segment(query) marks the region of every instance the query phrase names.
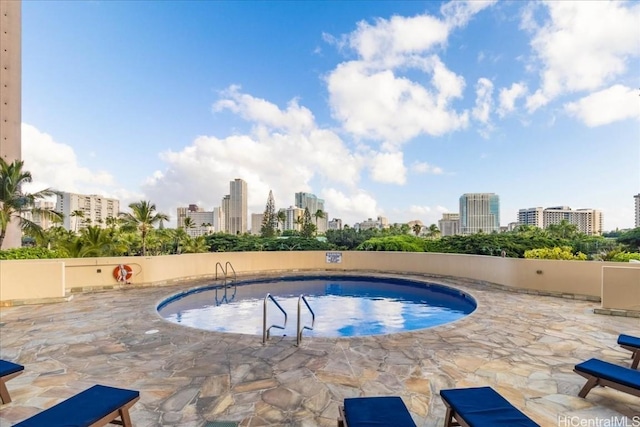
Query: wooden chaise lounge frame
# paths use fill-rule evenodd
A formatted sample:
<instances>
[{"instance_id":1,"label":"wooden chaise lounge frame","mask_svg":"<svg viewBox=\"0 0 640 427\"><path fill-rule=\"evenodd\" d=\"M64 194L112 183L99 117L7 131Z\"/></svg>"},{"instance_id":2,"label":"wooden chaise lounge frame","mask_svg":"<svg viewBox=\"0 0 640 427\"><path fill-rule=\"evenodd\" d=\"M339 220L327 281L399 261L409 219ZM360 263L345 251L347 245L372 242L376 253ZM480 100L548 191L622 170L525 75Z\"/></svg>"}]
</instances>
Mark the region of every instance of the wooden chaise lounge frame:
<instances>
[{"instance_id":1,"label":"wooden chaise lounge frame","mask_svg":"<svg viewBox=\"0 0 640 427\"><path fill-rule=\"evenodd\" d=\"M640 397L640 381L638 386L634 387L621 383L618 381L598 375L595 375L578 368L585 363L593 363L592 361L615 369L623 373L630 378L633 376L640 379L640 372L634 369L616 365L596 359L592 359L578 365L574 368L574 372L587 379L586 383L577 395L580 397L585 398L592 389L597 386L608 387L636 396Z\"/></svg>"},{"instance_id":2,"label":"wooden chaise lounge frame","mask_svg":"<svg viewBox=\"0 0 640 427\"><path fill-rule=\"evenodd\" d=\"M632 359L631 368L637 369L640 363L640 346L629 345L625 343L624 338L636 340L636 338L628 335L623 335L621 334L618 339L618 344L624 349L632 352Z\"/></svg>"},{"instance_id":3,"label":"wooden chaise lounge frame","mask_svg":"<svg viewBox=\"0 0 640 427\"><path fill-rule=\"evenodd\" d=\"M5 382L23 373L24 369L24 366L10 362L2 360L0 360L0 364L2 365L2 370L7 373L0 374L0 399L3 404L11 402L11 398Z\"/></svg>"},{"instance_id":4,"label":"wooden chaise lounge frame","mask_svg":"<svg viewBox=\"0 0 640 427\"><path fill-rule=\"evenodd\" d=\"M15 427L49 427L55 425L74 425L90 427L100 427L109 424L116 424L125 427L132 427L129 410L139 399L139 392L100 385L95 385L90 388L71 397L15 425ZM97 403L101 400L101 405Z\"/></svg>"}]
</instances>

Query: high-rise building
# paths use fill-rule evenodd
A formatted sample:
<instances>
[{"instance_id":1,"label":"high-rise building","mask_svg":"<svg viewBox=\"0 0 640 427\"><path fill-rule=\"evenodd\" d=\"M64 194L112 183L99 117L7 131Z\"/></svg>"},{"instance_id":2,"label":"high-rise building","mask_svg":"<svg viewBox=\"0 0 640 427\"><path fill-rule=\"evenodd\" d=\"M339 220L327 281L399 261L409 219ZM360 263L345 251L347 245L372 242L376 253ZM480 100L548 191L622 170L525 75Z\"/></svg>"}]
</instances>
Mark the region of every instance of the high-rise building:
<instances>
[{"instance_id":1,"label":"high-rise building","mask_svg":"<svg viewBox=\"0 0 640 427\"><path fill-rule=\"evenodd\" d=\"M317 233L324 233L328 228L328 212L325 211L324 200L319 198L314 194L302 192L295 193L295 206L302 209L308 209L313 219L314 225L317 225ZM316 218L315 215L319 210L323 212L323 218Z\"/></svg>"},{"instance_id":2,"label":"high-rise building","mask_svg":"<svg viewBox=\"0 0 640 427\"><path fill-rule=\"evenodd\" d=\"M262 213L252 213L251 216L251 234L256 235L260 235L261 233L262 224L264 216L264 214Z\"/></svg>"},{"instance_id":3,"label":"high-rise building","mask_svg":"<svg viewBox=\"0 0 640 427\"><path fill-rule=\"evenodd\" d=\"M634 196L635 202L635 226L636 228L640 227L640 193Z\"/></svg>"},{"instance_id":4,"label":"high-rise building","mask_svg":"<svg viewBox=\"0 0 640 427\"><path fill-rule=\"evenodd\" d=\"M520 209L518 213L518 225L531 225L540 228L544 228L544 223L543 218L544 208L540 207L536 207L534 208Z\"/></svg>"},{"instance_id":5,"label":"high-rise building","mask_svg":"<svg viewBox=\"0 0 640 427\"><path fill-rule=\"evenodd\" d=\"M106 228L108 224L107 218L117 218L120 212L119 207L119 200L115 199L107 198L97 195L85 195L73 193L62 192L57 195L56 206L55 210L63 215L63 221L62 226L66 229L72 231L78 231L90 225Z\"/></svg>"},{"instance_id":6,"label":"high-rise building","mask_svg":"<svg viewBox=\"0 0 640 427\"><path fill-rule=\"evenodd\" d=\"M178 219L177 224L178 228L185 228L185 232L192 237L196 237L213 233L214 232L221 231L221 208L215 208L211 211L206 211L195 204L191 204L187 207L177 207L177 215ZM185 227L185 218L190 218L193 225L189 227Z\"/></svg>"},{"instance_id":7,"label":"high-rise building","mask_svg":"<svg viewBox=\"0 0 640 427\"><path fill-rule=\"evenodd\" d=\"M500 217L499 196L493 193L467 193L460 196L460 232L464 235L474 234L479 232L490 233L500 231Z\"/></svg>"},{"instance_id":8,"label":"high-rise building","mask_svg":"<svg viewBox=\"0 0 640 427\"><path fill-rule=\"evenodd\" d=\"M518 215L518 225L532 225L540 228L545 229L552 225L560 224L564 220L576 226L579 232L589 235L598 235L602 233L603 229L603 215L601 211L593 209L583 209L573 210L567 206L558 206L556 207L543 208L539 207L524 209L520 209Z\"/></svg>"},{"instance_id":9,"label":"high-rise building","mask_svg":"<svg viewBox=\"0 0 640 427\"><path fill-rule=\"evenodd\" d=\"M222 226L221 230L227 233L231 232L229 230L229 220L228 220L230 216L230 195L225 195L222 200L221 204L222 216L224 220L221 225Z\"/></svg>"},{"instance_id":10,"label":"high-rise building","mask_svg":"<svg viewBox=\"0 0 640 427\"><path fill-rule=\"evenodd\" d=\"M292 206L284 210L286 217L284 225L284 230L294 230L301 231L302 228L300 222L299 224L300 218L304 217L304 209L297 207Z\"/></svg>"},{"instance_id":11,"label":"high-rise building","mask_svg":"<svg viewBox=\"0 0 640 427\"><path fill-rule=\"evenodd\" d=\"M10 163L21 159L21 26L21 0L14 1L0 1L0 61L0 156L5 162ZM9 225L2 245L2 249L21 247L21 232L18 220L13 220Z\"/></svg>"},{"instance_id":12,"label":"high-rise building","mask_svg":"<svg viewBox=\"0 0 640 427\"><path fill-rule=\"evenodd\" d=\"M443 213L442 218L438 222L438 227L442 236L451 236L460 234L460 217L459 213Z\"/></svg>"},{"instance_id":13,"label":"high-rise building","mask_svg":"<svg viewBox=\"0 0 640 427\"><path fill-rule=\"evenodd\" d=\"M328 229L331 230L341 230L343 227L342 220L338 218L335 218L328 222Z\"/></svg>"},{"instance_id":14,"label":"high-rise building","mask_svg":"<svg viewBox=\"0 0 640 427\"><path fill-rule=\"evenodd\" d=\"M229 212L228 216L225 216L227 224L226 225L230 234L243 234L247 232L248 226L248 214L247 207L248 201L247 184L244 180L236 178L235 180L230 182L229 207Z\"/></svg>"},{"instance_id":15,"label":"high-rise building","mask_svg":"<svg viewBox=\"0 0 640 427\"><path fill-rule=\"evenodd\" d=\"M198 212L203 212L204 210L203 208L199 208L196 204L191 204L187 207L177 207L177 227L180 228L184 227L184 222L185 218L190 216L191 213Z\"/></svg>"}]
</instances>

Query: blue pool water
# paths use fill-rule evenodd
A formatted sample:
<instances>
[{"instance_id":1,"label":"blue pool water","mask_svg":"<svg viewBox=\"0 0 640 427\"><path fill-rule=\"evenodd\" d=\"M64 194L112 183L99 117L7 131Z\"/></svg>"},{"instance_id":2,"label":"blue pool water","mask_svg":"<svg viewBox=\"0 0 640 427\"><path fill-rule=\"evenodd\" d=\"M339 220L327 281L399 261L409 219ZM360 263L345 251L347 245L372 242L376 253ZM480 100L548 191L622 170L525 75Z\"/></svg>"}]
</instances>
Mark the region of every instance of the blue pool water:
<instances>
[{"instance_id":1,"label":"blue pool water","mask_svg":"<svg viewBox=\"0 0 640 427\"><path fill-rule=\"evenodd\" d=\"M201 329L224 332L261 335L263 330L263 307L266 294L270 293L289 315L285 330L271 329L271 336L296 336L298 299L302 293L316 315L315 324L312 331L304 330L304 336L345 337L386 334L428 328L460 319L475 310L476 302L472 297L456 289L435 284L392 278L341 276L311 277L292 277L244 282L236 282L237 286L224 289L220 287L208 286L172 296L158 306L158 313L168 321ZM283 325L284 316L272 301L268 301L267 327L273 324ZM301 313L302 325L311 325L311 315L303 302Z\"/></svg>"}]
</instances>

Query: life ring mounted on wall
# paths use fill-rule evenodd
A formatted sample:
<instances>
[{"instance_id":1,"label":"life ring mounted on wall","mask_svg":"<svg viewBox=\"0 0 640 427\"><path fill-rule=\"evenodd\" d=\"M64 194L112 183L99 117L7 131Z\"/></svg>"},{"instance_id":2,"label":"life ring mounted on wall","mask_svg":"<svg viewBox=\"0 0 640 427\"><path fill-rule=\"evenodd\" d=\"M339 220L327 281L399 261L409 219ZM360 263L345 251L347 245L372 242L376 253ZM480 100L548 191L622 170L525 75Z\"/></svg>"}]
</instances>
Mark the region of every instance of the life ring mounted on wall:
<instances>
[{"instance_id":1,"label":"life ring mounted on wall","mask_svg":"<svg viewBox=\"0 0 640 427\"><path fill-rule=\"evenodd\" d=\"M130 283L129 279L132 277L133 273L131 266L123 264L119 264L113 271L113 275L118 282L123 282L127 284L131 284Z\"/></svg>"}]
</instances>

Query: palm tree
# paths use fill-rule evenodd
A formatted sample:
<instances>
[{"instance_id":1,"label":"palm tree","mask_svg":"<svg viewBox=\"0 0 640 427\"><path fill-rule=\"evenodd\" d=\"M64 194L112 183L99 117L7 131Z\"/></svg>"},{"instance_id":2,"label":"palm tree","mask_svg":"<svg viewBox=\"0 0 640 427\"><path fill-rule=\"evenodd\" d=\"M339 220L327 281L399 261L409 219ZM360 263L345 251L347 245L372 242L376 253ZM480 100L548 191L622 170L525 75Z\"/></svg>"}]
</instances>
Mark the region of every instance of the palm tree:
<instances>
[{"instance_id":1,"label":"palm tree","mask_svg":"<svg viewBox=\"0 0 640 427\"><path fill-rule=\"evenodd\" d=\"M276 216L277 217L277 221L282 224L282 228L281 232L285 232L284 231L286 220L286 214L284 210L279 210Z\"/></svg>"},{"instance_id":2,"label":"palm tree","mask_svg":"<svg viewBox=\"0 0 640 427\"><path fill-rule=\"evenodd\" d=\"M130 213L122 213L120 214L123 220L123 227L126 229L135 229L140 233L142 242L142 255L146 257L146 239L150 230L153 229L155 224L164 221L168 221L169 219L168 215L161 213L156 213L156 205L148 201L133 202L128 206L133 211Z\"/></svg>"},{"instance_id":3,"label":"palm tree","mask_svg":"<svg viewBox=\"0 0 640 427\"><path fill-rule=\"evenodd\" d=\"M7 163L3 158L0 158L0 247L1 249L9 224L13 221L17 221L22 229L33 235L42 235L42 227L20 215L28 212L39 215L42 218L54 219L62 216L57 212L47 209L35 208L35 201L56 195L55 190L47 189L34 193L24 193L21 188L24 184L32 182L32 176L30 172L22 170L24 162L17 160L11 163Z\"/></svg>"},{"instance_id":4,"label":"palm tree","mask_svg":"<svg viewBox=\"0 0 640 427\"><path fill-rule=\"evenodd\" d=\"M70 217L71 217L75 218L74 223L74 231L77 232L78 230L78 222L79 218L85 218L84 213L84 211L80 210L73 210L75 211L71 212Z\"/></svg>"},{"instance_id":5,"label":"palm tree","mask_svg":"<svg viewBox=\"0 0 640 427\"><path fill-rule=\"evenodd\" d=\"M316 229L316 235L317 237L318 225L318 219L322 219L325 218L325 214L323 210L319 209L313 214L313 215L315 219Z\"/></svg>"},{"instance_id":6,"label":"palm tree","mask_svg":"<svg viewBox=\"0 0 640 427\"><path fill-rule=\"evenodd\" d=\"M185 217L184 219L183 226L185 230L189 230L190 229L195 228L196 225L194 220L190 217Z\"/></svg>"},{"instance_id":7,"label":"palm tree","mask_svg":"<svg viewBox=\"0 0 640 427\"><path fill-rule=\"evenodd\" d=\"M422 229L422 225L419 223L415 223L412 228L412 229L416 236L418 236L420 233Z\"/></svg>"},{"instance_id":8,"label":"palm tree","mask_svg":"<svg viewBox=\"0 0 640 427\"><path fill-rule=\"evenodd\" d=\"M436 224L432 224L428 227L428 231L427 233L428 237L432 239L436 239L440 234L441 233L439 229Z\"/></svg>"}]
</instances>

